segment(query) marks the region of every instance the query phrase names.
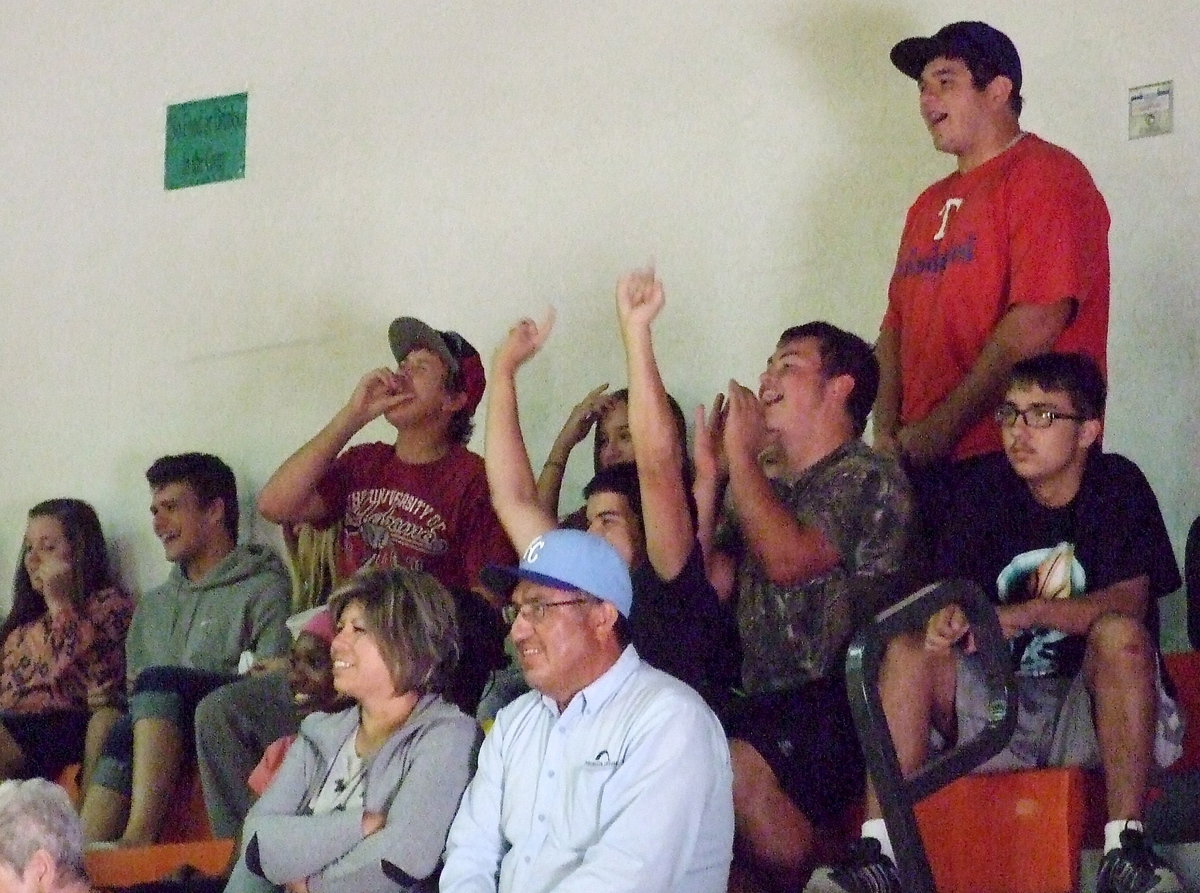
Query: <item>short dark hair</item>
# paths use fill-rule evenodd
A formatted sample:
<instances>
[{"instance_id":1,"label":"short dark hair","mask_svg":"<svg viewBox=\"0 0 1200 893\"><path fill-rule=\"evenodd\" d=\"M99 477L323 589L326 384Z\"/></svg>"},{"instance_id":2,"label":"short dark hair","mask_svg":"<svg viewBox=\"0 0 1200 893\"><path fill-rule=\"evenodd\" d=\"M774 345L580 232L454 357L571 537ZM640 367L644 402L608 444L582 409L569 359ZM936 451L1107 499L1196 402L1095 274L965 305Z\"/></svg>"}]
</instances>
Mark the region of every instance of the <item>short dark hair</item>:
<instances>
[{"instance_id":1,"label":"short dark hair","mask_svg":"<svg viewBox=\"0 0 1200 893\"><path fill-rule=\"evenodd\" d=\"M361 606L366 626L375 638L384 659L389 666L394 687L398 694L414 691L420 694L445 692L450 684L461 653L456 608L453 596L438 580L428 573L402 568L383 569L368 568L358 572L334 592L328 603L331 616L337 624L346 605L356 603Z\"/></svg>"},{"instance_id":2,"label":"short dark hair","mask_svg":"<svg viewBox=\"0 0 1200 893\"><path fill-rule=\"evenodd\" d=\"M779 338L778 345L811 338L817 342L824 378L828 380L840 375L849 375L854 383L845 405L854 427L856 435L861 435L876 398L879 382L879 366L871 345L860 337L824 321L814 321L786 329Z\"/></svg>"},{"instance_id":3,"label":"short dark hair","mask_svg":"<svg viewBox=\"0 0 1200 893\"><path fill-rule=\"evenodd\" d=\"M597 472L583 490L585 500L598 493L614 493L625 497L628 501L631 509L638 519L642 521L642 507L640 493L640 485L636 465L630 461L614 465Z\"/></svg>"},{"instance_id":4,"label":"short dark hair","mask_svg":"<svg viewBox=\"0 0 1200 893\"><path fill-rule=\"evenodd\" d=\"M28 511L28 520L40 517L55 517L60 523L72 554L73 583L71 597L77 607L81 605L94 593L113 585L113 577L104 536L98 517L91 505L81 500L70 498L55 498L38 503ZM8 615L0 626L0 643L4 642L11 630L34 620L43 615L47 607L43 596L34 589L23 559L26 546L22 545L22 557L17 561L14 576L12 605Z\"/></svg>"},{"instance_id":5,"label":"short dark hair","mask_svg":"<svg viewBox=\"0 0 1200 893\"><path fill-rule=\"evenodd\" d=\"M1020 361L1013 366L1009 375L1009 388L1034 385L1046 391L1059 391L1067 394L1076 413L1087 419L1101 419L1105 411L1107 388L1104 377L1095 361L1085 354L1068 352L1048 352Z\"/></svg>"},{"instance_id":6,"label":"short dark hair","mask_svg":"<svg viewBox=\"0 0 1200 893\"><path fill-rule=\"evenodd\" d=\"M1013 82L1012 78L1008 73L999 70L994 62L981 56L976 55L972 57L962 56L952 56L947 58L960 60L971 74L972 83L976 91L982 92L996 77L1001 76L1008 78L1012 87L1008 100L1008 104L1015 117L1019 117L1023 108L1023 98L1020 93L1020 84Z\"/></svg>"},{"instance_id":7,"label":"short dark hair","mask_svg":"<svg viewBox=\"0 0 1200 893\"><path fill-rule=\"evenodd\" d=\"M630 620L619 612L613 627L614 636L619 647L624 648L632 642L632 625Z\"/></svg>"},{"instance_id":8,"label":"short dark hair","mask_svg":"<svg viewBox=\"0 0 1200 893\"><path fill-rule=\"evenodd\" d=\"M239 508L235 476L229 466L216 456L204 453L192 452L176 455L164 456L155 461L146 472L146 478L151 488L157 490L171 483L187 483L195 494L201 506L206 507L218 498L223 502L225 527L232 541L236 543L238 538Z\"/></svg>"}]
</instances>

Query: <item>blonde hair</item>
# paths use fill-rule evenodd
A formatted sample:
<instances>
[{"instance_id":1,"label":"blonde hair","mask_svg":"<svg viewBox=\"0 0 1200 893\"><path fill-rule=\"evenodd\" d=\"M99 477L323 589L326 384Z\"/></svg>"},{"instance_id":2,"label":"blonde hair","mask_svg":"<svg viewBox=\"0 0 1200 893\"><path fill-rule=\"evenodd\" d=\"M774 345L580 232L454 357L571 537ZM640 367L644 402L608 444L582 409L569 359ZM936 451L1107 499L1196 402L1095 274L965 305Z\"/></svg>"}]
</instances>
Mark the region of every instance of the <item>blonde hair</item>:
<instances>
[{"instance_id":1,"label":"blonde hair","mask_svg":"<svg viewBox=\"0 0 1200 893\"><path fill-rule=\"evenodd\" d=\"M285 540L290 558L289 567L292 583L292 613L298 613L325 604L331 593L342 581L337 562L338 542L343 526L338 522L324 528L318 528L305 523L293 526L290 531L285 529Z\"/></svg>"}]
</instances>

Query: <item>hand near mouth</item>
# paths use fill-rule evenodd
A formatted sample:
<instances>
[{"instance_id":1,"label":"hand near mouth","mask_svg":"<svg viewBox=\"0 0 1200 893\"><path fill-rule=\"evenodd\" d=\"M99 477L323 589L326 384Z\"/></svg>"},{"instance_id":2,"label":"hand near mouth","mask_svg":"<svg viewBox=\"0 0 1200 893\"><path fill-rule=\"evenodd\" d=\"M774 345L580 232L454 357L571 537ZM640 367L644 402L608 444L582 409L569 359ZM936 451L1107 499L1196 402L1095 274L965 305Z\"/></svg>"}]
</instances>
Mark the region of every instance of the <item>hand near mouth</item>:
<instances>
[{"instance_id":1,"label":"hand near mouth","mask_svg":"<svg viewBox=\"0 0 1200 893\"><path fill-rule=\"evenodd\" d=\"M52 613L62 606L69 604L73 574L73 569L69 563L56 556L44 558L40 566L32 576L35 588L39 587L42 595Z\"/></svg>"},{"instance_id":2,"label":"hand near mouth","mask_svg":"<svg viewBox=\"0 0 1200 893\"><path fill-rule=\"evenodd\" d=\"M351 396L347 407L361 427L400 405L409 397L398 373L382 366L365 374L359 382Z\"/></svg>"},{"instance_id":3,"label":"hand near mouth","mask_svg":"<svg viewBox=\"0 0 1200 893\"><path fill-rule=\"evenodd\" d=\"M724 438L725 451L731 462L736 458L754 463L767 441L767 435L762 404L751 390L731 379L729 383Z\"/></svg>"},{"instance_id":4,"label":"hand near mouth","mask_svg":"<svg viewBox=\"0 0 1200 893\"><path fill-rule=\"evenodd\" d=\"M718 393L714 398L710 412L706 415L705 407L701 405L695 409L695 431L693 448L696 477L713 480L726 478L728 474L728 463L724 448L724 434L727 409L724 394Z\"/></svg>"}]
</instances>

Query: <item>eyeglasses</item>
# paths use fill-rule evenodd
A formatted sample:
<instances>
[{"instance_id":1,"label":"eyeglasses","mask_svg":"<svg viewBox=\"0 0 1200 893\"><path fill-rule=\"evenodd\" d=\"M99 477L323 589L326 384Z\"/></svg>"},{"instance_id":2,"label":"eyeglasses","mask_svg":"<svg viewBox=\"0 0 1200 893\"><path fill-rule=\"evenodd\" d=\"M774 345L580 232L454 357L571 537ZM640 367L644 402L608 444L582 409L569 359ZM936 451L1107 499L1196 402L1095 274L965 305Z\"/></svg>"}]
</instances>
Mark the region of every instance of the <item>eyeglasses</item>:
<instances>
[{"instance_id":1,"label":"eyeglasses","mask_svg":"<svg viewBox=\"0 0 1200 893\"><path fill-rule=\"evenodd\" d=\"M516 620L518 616L524 617L527 621L533 624L540 623L545 617L546 612L549 608L586 603L592 600L588 598L577 598L555 602L544 602L536 601L518 605L512 604L504 606L501 611L502 616L506 624L511 626Z\"/></svg>"},{"instance_id":2,"label":"eyeglasses","mask_svg":"<svg viewBox=\"0 0 1200 893\"><path fill-rule=\"evenodd\" d=\"M994 416L997 423L1003 427L1011 427L1015 426L1017 419L1021 418L1027 427L1034 429L1047 429L1057 420L1067 420L1080 422L1088 420L1083 416L1064 413L1048 407L1036 405L1020 411L1013 403L1005 403L996 409Z\"/></svg>"}]
</instances>

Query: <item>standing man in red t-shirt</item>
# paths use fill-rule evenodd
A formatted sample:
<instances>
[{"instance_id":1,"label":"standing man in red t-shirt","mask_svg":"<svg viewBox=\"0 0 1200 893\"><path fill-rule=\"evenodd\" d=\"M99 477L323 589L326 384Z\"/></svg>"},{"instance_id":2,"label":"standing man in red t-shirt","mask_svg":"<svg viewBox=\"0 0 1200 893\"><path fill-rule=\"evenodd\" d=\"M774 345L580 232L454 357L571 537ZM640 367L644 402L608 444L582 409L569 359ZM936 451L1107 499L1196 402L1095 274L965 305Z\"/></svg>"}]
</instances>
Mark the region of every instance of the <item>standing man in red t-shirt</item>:
<instances>
[{"instance_id":1,"label":"standing man in red t-shirt","mask_svg":"<svg viewBox=\"0 0 1200 893\"><path fill-rule=\"evenodd\" d=\"M958 169L924 191L908 211L876 350L881 369L880 389L874 408L874 444L904 457L922 498L936 488L939 466L999 450L1002 446L990 415L1003 395L1007 374L1016 361L1050 350L1084 352L1105 371L1109 297L1108 208L1085 167L1072 154L1020 129L1022 72L1017 50L1007 36L983 22L956 22L930 36L902 39L891 51L892 64L919 84L921 114L937 150L956 156Z\"/></svg>"}]
</instances>

